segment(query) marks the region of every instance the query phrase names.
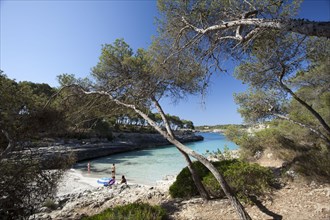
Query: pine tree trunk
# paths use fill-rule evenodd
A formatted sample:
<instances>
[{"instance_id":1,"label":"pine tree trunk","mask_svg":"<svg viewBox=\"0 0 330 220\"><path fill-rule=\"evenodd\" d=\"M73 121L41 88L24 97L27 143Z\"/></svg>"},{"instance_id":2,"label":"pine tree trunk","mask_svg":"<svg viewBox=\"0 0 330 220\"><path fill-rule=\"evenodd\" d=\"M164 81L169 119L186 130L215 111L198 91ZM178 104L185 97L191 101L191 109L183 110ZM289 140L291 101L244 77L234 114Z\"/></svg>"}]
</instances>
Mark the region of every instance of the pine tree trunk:
<instances>
[{"instance_id":1,"label":"pine tree trunk","mask_svg":"<svg viewBox=\"0 0 330 220\"><path fill-rule=\"evenodd\" d=\"M177 148L184 157L187 162L188 166L188 168L192 176L193 180L194 183L199 193L203 199L209 200L211 198L210 197L203 184L202 184L200 176L198 174L193 167L192 161L191 160L188 155L177 147ZM155 106L160 114L165 125L166 130L170 138L175 139L175 137L173 133L169 123L164 112L159 103L155 98L152 98L152 100Z\"/></svg>"},{"instance_id":2,"label":"pine tree trunk","mask_svg":"<svg viewBox=\"0 0 330 220\"><path fill-rule=\"evenodd\" d=\"M234 207L239 215L240 219L245 220L251 220L251 218L245 210L241 203L239 201L231 190L228 184L225 180L224 178L219 172L213 165L213 164L204 157L203 156L198 154L178 141L169 137L167 137L168 141L169 141L182 151L195 158L205 166L207 167L217 180L219 183L225 194L231 202L231 203Z\"/></svg>"},{"instance_id":3,"label":"pine tree trunk","mask_svg":"<svg viewBox=\"0 0 330 220\"><path fill-rule=\"evenodd\" d=\"M209 200L210 198L210 197L207 191L201 181L201 179L197 172L196 171L193 167L193 164L191 160L187 154L178 148L177 148L183 155L185 158L187 162L188 166L188 168L191 174L195 185L199 193L203 199Z\"/></svg>"}]
</instances>

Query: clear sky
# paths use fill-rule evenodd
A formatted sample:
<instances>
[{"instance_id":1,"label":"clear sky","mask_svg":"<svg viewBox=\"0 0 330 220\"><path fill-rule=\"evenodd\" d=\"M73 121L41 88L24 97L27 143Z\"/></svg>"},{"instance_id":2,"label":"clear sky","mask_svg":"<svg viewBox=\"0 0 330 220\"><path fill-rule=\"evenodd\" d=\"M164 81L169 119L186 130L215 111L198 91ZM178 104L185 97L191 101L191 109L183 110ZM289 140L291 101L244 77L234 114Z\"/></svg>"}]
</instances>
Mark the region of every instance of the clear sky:
<instances>
[{"instance_id":1,"label":"clear sky","mask_svg":"<svg viewBox=\"0 0 330 220\"><path fill-rule=\"evenodd\" d=\"M58 86L56 76L63 73L69 73L81 77L88 76L92 67L96 65L101 51L101 45L107 43L113 43L116 38L123 38L133 49L146 48L150 45L152 36L157 34L154 19L157 15L156 1L138 1L114 1L110 0L96 1L67 1L63 0L53 1L38 1L0 0L0 33L0 68L10 78L19 81L30 81L38 83L47 83L53 86ZM211 87L205 100L205 104L201 105L202 100L200 96L190 96L174 106L169 100L161 101L165 112L176 115L183 119L192 120L195 125L209 125L233 123L237 124L243 122L237 111L237 107L233 100L233 93L245 91L246 87L229 75L233 69L230 64L228 74L213 76ZM310 20L330 21L330 0L304 0L299 17L306 18Z\"/></svg>"}]
</instances>

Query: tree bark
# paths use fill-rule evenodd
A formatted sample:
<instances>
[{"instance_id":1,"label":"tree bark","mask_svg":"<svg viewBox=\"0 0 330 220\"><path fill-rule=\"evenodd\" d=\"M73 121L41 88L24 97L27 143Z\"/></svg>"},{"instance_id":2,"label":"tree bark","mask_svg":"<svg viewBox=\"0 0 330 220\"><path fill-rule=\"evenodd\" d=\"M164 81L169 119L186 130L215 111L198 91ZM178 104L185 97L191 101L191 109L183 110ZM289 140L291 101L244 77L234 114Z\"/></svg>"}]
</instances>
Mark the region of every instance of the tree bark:
<instances>
[{"instance_id":1,"label":"tree bark","mask_svg":"<svg viewBox=\"0 0 330 220\"><path fill-rule=\"evenodd\" d=\"M325 130L328 135L330 136L330 127L325 121L320 114L309 105L303 100L299 97L287 86L283 83L283 78L285 71L285 69L284 66L282 72L279 77L280 86L286 91L297 101L309 111L320 123Z\"/></svg>"},{"instance_id":2,"label":"tree bark","mask_svg":"<svg viewBox=\"0 0 330 220\"><path fill-rule=\"evenodd\" d=\"M310 21L302 19L275 19L253 18L248 18L225 22L221 24L215 25L210 26L204 29L196 27L191 24L182 16L182 21L188 26L195 31L201 34L205 34L208 32L223 30L233 27L246 26L254 26L257 28L266 28L299 33L308 36L326 37L329 38L330 36L330 22L320 22Z\"/></svg>"},{"instance_id":3,"label":"tree bark","mask_svg":"<svg viewBox=\"0 0 330 220\"><path fill-rule=\"evenodd\" d=\"M182 153L185 158L186 161L188 165L188 168L191 174L192 178L199 193L203 199L209 200L210 198L210 197L207 191L202 183L201 179L197 172L196 171L193 167L193 164L189 156L185 152L181 150L177 147L176 148Z\"/></svg>"},{"instance_id":4,"label":"tree bark","mask_svg":"<svg viewBox=\"0 0 330 220\"><path fill-rule=\"evenodd\" d=\"M8 144L6 148L0 155L0 161L5 158L6 158L9 153L13 150L15 146L9 135L7 131L3 130L1 130L1 131L5 136L8 142Z\"/></svg>"},{"instance_id":5,"label":"tree bark","mask_svg":"<svg viewBox=\"0 0 330 220\"><path fill-rule=\"evenodd\" d=\"M176 147L185 158L186 161L188 165L188 168L191 174L196 187L199 192L199 193L203 199L209 200L211 198L210 197L207 191L201 181L201 179L200 177L193 167L193 164L189 156L183 151ZM152 100L154 104L161 116L166 128L168 134L171 138L175 139L175 137L170 126L168 121L163 110L159 104L159 102L154 98L152 98Z\"/></svg>"},{"instance_id":6,"label":"tree bark","mask_svg":"<svg viewBox=\"0 0 330 220\"><path fill-rule=\"evenodd\" d=\"M240 219L247 220L251 220L251 218L242 205L236 197L232 191L222 175L219 172L213 165L211 162L206 159L206 158L187 147L175 139L168 137L167 139L181 150L185 152L195 158L205 166L207 167L217 180L219 183L224 192L228 199L229 199L236 210L240 218Z\"/></svg>"},{"instance_id":7,"label":"tree bark","mask_svg":"<svg viewBox=\"0 0 330 220\"><path fill-rule=\"evenodd\" d=\"M281 119L286 120L294 124L296 124L304 128L306 128L310 130L312 132L317 135L321 138L326 141L327 146L330 148L330 141L325 135L311 127L307 125L293 120L286 116L280 114L274 113L270 113L273 115Z\"/></svg>"}]
</instances>

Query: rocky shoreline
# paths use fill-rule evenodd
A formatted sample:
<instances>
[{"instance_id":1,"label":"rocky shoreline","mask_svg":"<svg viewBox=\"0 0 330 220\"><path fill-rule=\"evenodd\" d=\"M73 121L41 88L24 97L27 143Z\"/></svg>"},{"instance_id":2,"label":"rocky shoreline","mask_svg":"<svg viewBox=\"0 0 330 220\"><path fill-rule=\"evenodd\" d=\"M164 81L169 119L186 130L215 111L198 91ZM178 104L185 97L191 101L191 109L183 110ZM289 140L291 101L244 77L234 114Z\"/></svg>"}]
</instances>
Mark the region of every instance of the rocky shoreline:
<instances>
[{"instance_id":1,"label":"rocky shoreline","mask_svg":"<svg viewBox=\"0 0 330 220\"><path fill-rule=\"evenodd\" d=\"M163 137L159 134L151 134L129 133L114 133L114 139L110 141L106 139L97 138L85 139L78 140L78 139L61 140L51 139L49 138L39 142L35 148L39 153L41 155L43 155L43 159L46 160L59 154L62 156L73 154L77 162L93 159L114 154L119 153L154 147L166 145L170 145L170 143ZM176 136L179 141L183 143L199 141L203 141L203 137L190 132L183 132L181 133L177 133Z\"/></svg>"},{"instance_id":2,"label":"rocky shoreline","mask_svg":"<svg viewBox=\"0 0 330 220\"><path fill-rule=\"evenodd\" d=\"M156 186L150 186L138 184L116 184L109 188L96 183L96 179L84 177L74 170L68 170L65 174L59 184L57 195L52 202L44 205L35 214L30 217L30 219L80 219L85 216L89 216L101 212L106 209L115 206L128 204L136 202L144 202L156 205L160 205L170 200L168 189L175 179L175 176L167 176L162 180L157 182Z\"/></svg>"},{"instance_id":3,"label":"rocky shoreline","mask_svg":"<svg viewBox=\"0 0 330 220\"><path fill-rule=\"evenodd\" d=\"M166 209L170 219L181 220L205 220L238 219L237 213L228 199L217 199L206 201L200 198L192 198L187 200L181 199L174 199L169 196L168 190L175 178L174 176L169 177L157 183L156 186L150 186L134 184L124 185L117 184L110 188L102 186L94 186L87 184L89 180L83 179L77 180L80 178L75 171L70 170L60 184L59 191L53 202L40 208L30 219L80 219L85 216L90 216L99 213L108 208L138 202L148 203L152 205L159 205ZM296 177L293 180L286 183L279 189L274 189L271 195L253 206L245 204L246 210L253 219L263 220L264 219L329 219L330 215L330 209L328 205L330 202L330 184L318 184L313 181L309 183L303 182ZM66 188L66 192L62 190Z\"/></svg>"}]
</instances>

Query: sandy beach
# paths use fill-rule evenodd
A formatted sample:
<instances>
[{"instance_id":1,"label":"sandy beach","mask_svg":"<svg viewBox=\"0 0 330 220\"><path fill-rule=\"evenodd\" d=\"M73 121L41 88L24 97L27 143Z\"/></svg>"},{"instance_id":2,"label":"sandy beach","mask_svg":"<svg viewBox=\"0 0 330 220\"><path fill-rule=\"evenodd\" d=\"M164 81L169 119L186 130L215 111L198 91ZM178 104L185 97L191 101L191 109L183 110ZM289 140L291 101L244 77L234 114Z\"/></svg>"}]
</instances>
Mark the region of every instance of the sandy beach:
<instances>
[{"instance_id":1,"label":"sandy beach","mask_svg":"<svg viewBox=\"0 0 330 220\"><path fill-rule=\"evenodd\" d=\"M89 189L94 189L98 187L103 187L103 185L102 184L98 184L97 181L98 178L90 177L83 176L80 172L74 169L69 169L71 170L66 171L63 176L61 180L59 182L58 187L57 196L63 196L63 195L79 193Z\"/></svg>"},{"instance_id":2,"label":"sandy beach","mask_svg":"<svg viewBox=\"0 0 330 220\"><path fill-rule=\"evenodd\" d=\"M80 171L74 169L70 169L65 172L62 178L59 182L57 192L57 196L62 196L70 194L77 194L83 192L87 190L93 190L99 188L103 188L105 187L101 184L97 183L98 178L94 177L89 177L82 175ZM156 186L159 188L163 188L168 189L168 188L174 181L176 177L176 176L171 175L167 175L161 180L156 181ZM151 186L134 182L128 182L128 185L138 185L148 187L153 187ZM117 183L114 185L118 185L118 181Z\"/></svg>"}]
</instances>

